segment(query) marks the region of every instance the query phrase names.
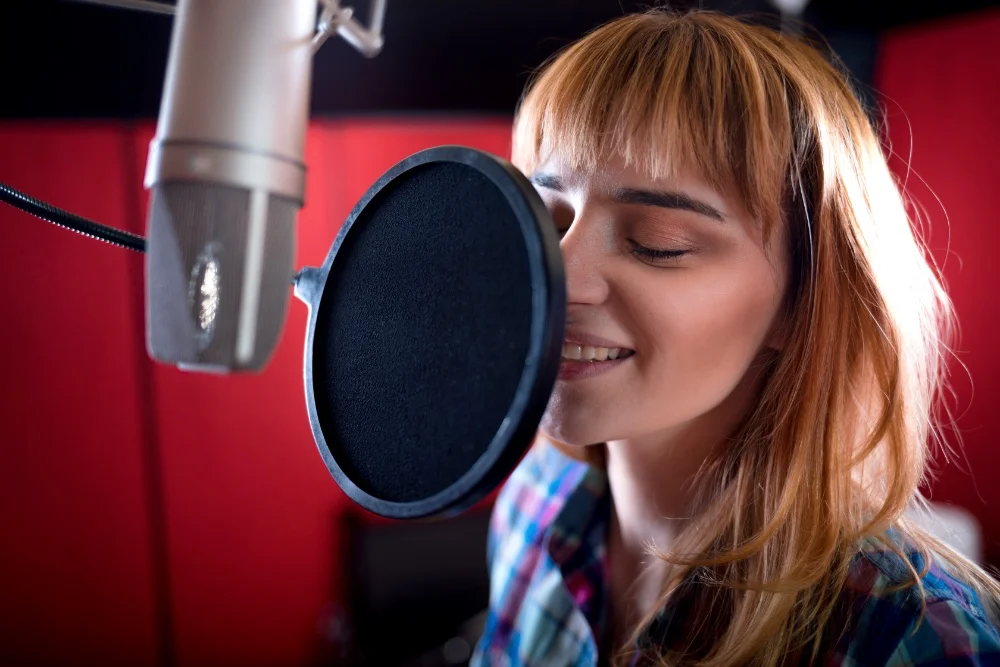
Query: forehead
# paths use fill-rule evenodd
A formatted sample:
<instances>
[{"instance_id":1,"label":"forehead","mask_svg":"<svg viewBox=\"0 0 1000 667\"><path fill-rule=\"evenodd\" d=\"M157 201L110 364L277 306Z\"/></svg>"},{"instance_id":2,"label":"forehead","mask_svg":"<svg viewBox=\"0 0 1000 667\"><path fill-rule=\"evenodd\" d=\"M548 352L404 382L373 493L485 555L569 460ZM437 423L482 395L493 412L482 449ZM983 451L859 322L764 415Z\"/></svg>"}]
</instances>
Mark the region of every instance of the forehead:
<instances>
[{"instance_id":1,"label":"forehead","mask_svg":"<svg viewBox=\"0 0 1000 667\"><path fill-rule=\"evenodd\" d=\"M673 163L661 174L653 174L619 155L608 155L590 165L576 165L561 151L552 149L529 175L537 182L543 177L555 177L564 189L584 191L594 194L605 194L621 188L656 191L680 192L704 200L713 206L733 215L742 216L748 215L735 187L716 187L704 176L692 167L681 164Z\"/></svg>"},{"instance_id":2,"label":"forehead","mask_svg":"<svg viewBox=\"0 0 1000 667\"><path fill-rule=\"evenodd\" d=\"M572 154L557 147L540 154L532 173L559 173L563 178L584 179L593 184L619 183L625 181L652 183L659 182L671 182L678 179L697 180L696 171L672 164L669 170L661 174L656 174L629 160L619 153L610 153L585 163L575 162Z\"/></svg>"}]
</instances>

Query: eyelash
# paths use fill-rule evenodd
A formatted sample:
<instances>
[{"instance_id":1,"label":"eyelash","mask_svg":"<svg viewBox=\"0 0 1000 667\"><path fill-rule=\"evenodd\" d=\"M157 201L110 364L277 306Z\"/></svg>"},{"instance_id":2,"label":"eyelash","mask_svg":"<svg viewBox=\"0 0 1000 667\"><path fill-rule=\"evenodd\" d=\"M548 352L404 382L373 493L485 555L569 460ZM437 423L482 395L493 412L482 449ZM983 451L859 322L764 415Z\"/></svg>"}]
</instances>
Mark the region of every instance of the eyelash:
<instances>
[{"instance_id":1,"label":"eyelash","mask_svg":"<svg viewBox=\"0 0 1000 667\"><path fill-rule=\"evenodd\" d=\"M643 246L631 239L627 239L631 247L631 252L636 255L650 260L661 261L676 259L691 252L687 250L665 249L656 249Z\"/></svg>"},{"instance_id":2,"label":"eyelash","mask_svg":"<svg viewBox=\"0 0 1000 667\"><path fill-rule=\"evenodd\" d=\"M685 255L689 254L690 250L664 249L650 248L642 245L631 239L626 239L631 247L632 254L648 260L663 262L677 259ZM568 230L558 229L558 233L560 240L564 237Z\"/></svg>"}]
</instances>

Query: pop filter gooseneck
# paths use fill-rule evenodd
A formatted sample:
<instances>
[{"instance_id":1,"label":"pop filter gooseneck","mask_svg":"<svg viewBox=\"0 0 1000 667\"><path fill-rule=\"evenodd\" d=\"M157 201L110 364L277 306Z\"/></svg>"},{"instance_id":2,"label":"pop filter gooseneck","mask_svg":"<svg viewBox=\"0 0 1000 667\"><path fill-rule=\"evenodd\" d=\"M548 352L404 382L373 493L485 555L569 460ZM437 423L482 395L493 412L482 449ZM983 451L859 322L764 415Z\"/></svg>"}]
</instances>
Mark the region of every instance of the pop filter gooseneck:
<instances>
[{"instance_id":1,"label":"pop filter gooseneck","mask_svg":"<svg viewBox=\"0 0 1000 667\"><path fill-rule=\"evenodd\" d=\"M373 513L394 518L413 518L454 514L467 508L496 488L513 469L531 443L557 377L564 335L566 304L565 281L557 233L546 208L530 182L512 165L486 153L465 147L445 146L419 152L393 167L374 184L349 215L321 268L303 268L296 283L296 293L309 307L304 376L309 418L319 451L332 476L350 498Z\"/></svg>"}]
</instances>

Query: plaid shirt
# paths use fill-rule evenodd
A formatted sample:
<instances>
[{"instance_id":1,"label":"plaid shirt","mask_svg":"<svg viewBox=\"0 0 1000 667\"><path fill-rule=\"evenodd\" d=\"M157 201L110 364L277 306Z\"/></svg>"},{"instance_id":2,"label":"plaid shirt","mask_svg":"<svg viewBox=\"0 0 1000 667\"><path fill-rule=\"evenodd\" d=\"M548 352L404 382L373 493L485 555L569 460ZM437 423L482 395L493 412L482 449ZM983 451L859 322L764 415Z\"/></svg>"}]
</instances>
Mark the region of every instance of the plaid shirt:
<instances>
[{"instance_id":1,"label":"plaid shirt","mask_svg":"<svg viewBox=\"0 0 1000 667\"><path fill-rule=\"evenodd\" d=\"M484 631L470 665L498 667L590 667L598 664L598 644L606 628L606 549L604 538L610 514L610 497L604 472L574 460L546 444L532 449L506 483L495 504L488 541L491 588L490 610ZM1000 634L990 622L974 590L933 563L923 581L927 605L919 625L922 603L914 586L897 587L908 579L909 571L900 556L867 542L853 562L844 594L847 629L822 657L822 664L831 667L890 665L894 667L1000 665ZM684 611L672 603L662 611L640 641L641 646L683 630ZM919 572L923 564L918 553L908 553Z\"/></svg>"}]
</instances>

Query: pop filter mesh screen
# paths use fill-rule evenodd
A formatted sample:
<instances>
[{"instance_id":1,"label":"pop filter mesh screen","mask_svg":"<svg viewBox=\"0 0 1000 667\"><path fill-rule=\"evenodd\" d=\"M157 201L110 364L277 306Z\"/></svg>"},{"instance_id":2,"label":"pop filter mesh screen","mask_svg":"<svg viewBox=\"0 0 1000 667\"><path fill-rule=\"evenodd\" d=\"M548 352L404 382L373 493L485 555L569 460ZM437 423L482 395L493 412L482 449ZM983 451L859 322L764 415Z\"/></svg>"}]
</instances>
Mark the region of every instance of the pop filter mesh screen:
<instances>
[{"instance_id":1,"label":"pop filter mesh screen","mask_svg":"<svg viewBox=\"0 0 1000 667\"><path fill-rule=\"evenodd\" d=\"M317 314L313 354L314 393L318 419L331 454L348 477L364 491L389 502L411 502L428 498L455 483L485 452L507 414L517 390L529 348L532 319L532 291L527 248L518 219L500 188L476 169L459 163L433 162L406 171L384 187L358 215L334 259Z\"/></svg>"}]
</instances>

